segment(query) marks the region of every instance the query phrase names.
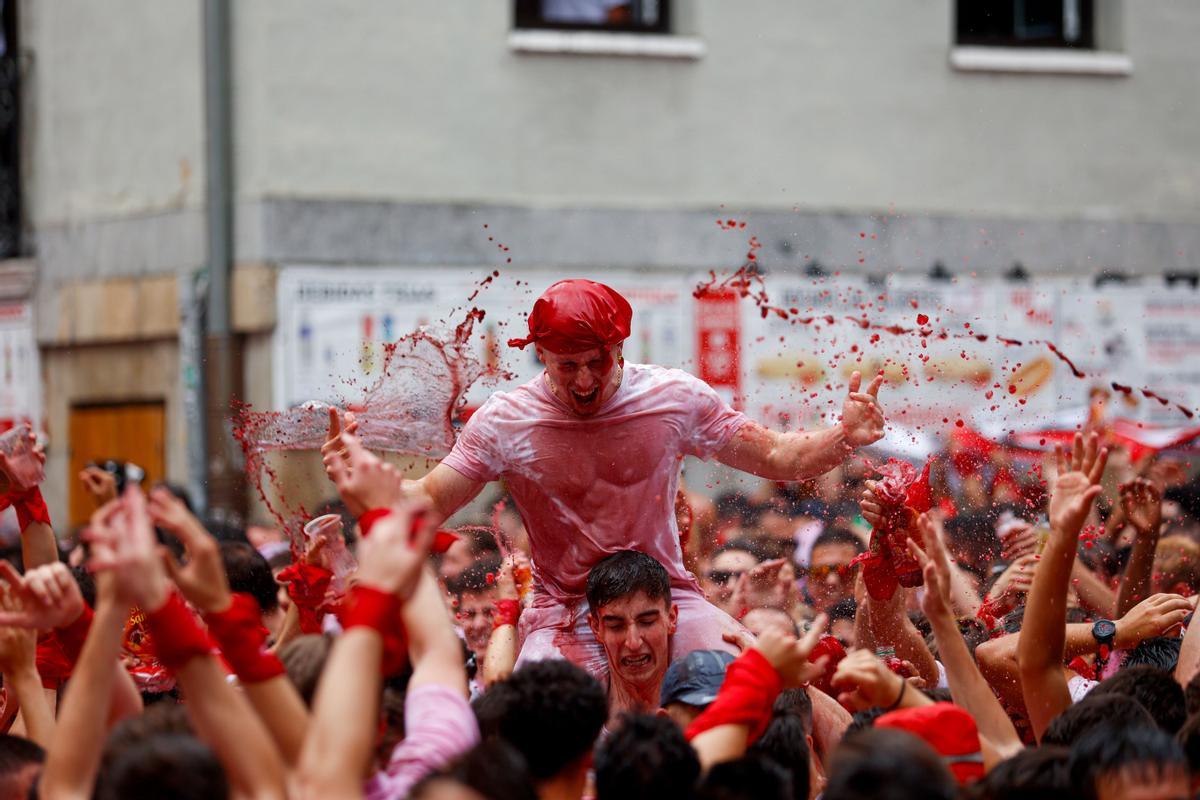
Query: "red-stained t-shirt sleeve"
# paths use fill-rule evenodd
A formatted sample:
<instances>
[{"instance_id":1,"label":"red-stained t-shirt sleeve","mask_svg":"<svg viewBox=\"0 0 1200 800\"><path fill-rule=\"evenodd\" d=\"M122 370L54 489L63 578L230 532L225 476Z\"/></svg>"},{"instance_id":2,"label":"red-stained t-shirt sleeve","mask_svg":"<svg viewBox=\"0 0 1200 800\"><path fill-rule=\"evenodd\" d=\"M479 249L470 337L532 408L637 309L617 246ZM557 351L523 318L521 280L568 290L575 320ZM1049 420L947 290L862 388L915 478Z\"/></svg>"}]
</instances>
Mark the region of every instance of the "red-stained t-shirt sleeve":
<instances>
[{"instance_id":1,"label":"red-stained t-shirt sleeve","mask_svg":"<svg viewBox=\"0 0 1200 800\"><path fill-rule=\"evenodd\" d=\"M452 450L441 462L468 478L480 482L488 482L498 479L503 467L497 446L498 432L495 423L496 402L493 397L483 404L471 417L461 430Z\"/></svg>"},{"instance_id":2,"label":"red-stained t-shirt sleeve","mask_svg":"<svg viewBox=\"0 0 1200 800\"><path fill-rule=\"evenodd\" d=\"M749 419L744 414L731 408L707 383L697 378L688 376L691 418L690 432L683 442L685 454L707 459L723 448Z\"/></svg>"}]
</instances>

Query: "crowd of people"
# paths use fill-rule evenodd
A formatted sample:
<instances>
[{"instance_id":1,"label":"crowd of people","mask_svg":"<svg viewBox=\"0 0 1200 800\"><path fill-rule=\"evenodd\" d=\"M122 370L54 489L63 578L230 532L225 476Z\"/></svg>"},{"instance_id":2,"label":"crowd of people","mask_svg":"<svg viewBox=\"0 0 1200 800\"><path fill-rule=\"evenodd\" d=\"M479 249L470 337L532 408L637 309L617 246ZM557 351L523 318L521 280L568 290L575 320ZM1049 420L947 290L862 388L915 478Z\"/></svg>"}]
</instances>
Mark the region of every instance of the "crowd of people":
<instances>
[{"instance_id":1,"label":"crowd of people","mask_svg":"<svg viewBox=\"0 0 1200 800\"><path fill-rule=\"evenodd\" d=\"M341 518L312 538L262 526L245 530L197 519L184 492L167 485L118 487L110 473L90 468L81 477L98 507L78 536L57 536L37 487L22 486L0 465L0 494L18 513L21 541L0 560L0 665L5 733L0 736L0 798L331 797L516 800L971 798L1191 798L1200 786L1200 624L1190 625L1200 582L1200 486L1185 461L1151 455L1134 462L1098 429L1082 431L1053 454L978 452L953 441L925 473L892 469L863 453L883 429L878 382L852 381L840 425L828 432L773 435L724 406L694 378L620 360L629 320L615 294L594 283L568 298L534 307L529 335L546 365L534 416L519 391L496 396L466 424L451 455L420 481L407 480L356 437L357 419L333 412L323 460L337 498L319 510ZM684 455L713 458L764 477L758 492L710 497L677 483ZM488 524L446 530L445 519L494 479L507 492ZM664 420L670 436L646 424Z\"/></svg>"}]
</instances>

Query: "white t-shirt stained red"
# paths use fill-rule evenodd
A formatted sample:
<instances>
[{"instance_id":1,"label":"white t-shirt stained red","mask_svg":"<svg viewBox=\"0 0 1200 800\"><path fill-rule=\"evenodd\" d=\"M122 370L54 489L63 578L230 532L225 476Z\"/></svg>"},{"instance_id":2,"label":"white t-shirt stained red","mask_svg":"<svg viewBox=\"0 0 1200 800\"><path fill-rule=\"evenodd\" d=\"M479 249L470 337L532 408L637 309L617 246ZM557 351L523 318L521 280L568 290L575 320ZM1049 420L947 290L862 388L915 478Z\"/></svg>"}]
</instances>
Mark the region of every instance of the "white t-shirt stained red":
<instances>
[{"instance_id":1,"label":"white t-shirt stained red","mask_svg":"<svg viewBox=\"0 0 1200 800\"><path fill-rule=\"evenodd\" d=\"M544 373L514 391L494 393L466 423L444 464L475 481L505 480L529 532L536 582L555 600L568 604L582 597L589 569L606 556L626 548L642 551L665 565L674 585L695 587L694 579L683 566L674 508L681 459L688 455L706 459L721 449L748 420L730 407L705 382L681 370L625 363L623 382L616 392L592 417L578 417L547 388Z\"/></svg>"}]
</instances>

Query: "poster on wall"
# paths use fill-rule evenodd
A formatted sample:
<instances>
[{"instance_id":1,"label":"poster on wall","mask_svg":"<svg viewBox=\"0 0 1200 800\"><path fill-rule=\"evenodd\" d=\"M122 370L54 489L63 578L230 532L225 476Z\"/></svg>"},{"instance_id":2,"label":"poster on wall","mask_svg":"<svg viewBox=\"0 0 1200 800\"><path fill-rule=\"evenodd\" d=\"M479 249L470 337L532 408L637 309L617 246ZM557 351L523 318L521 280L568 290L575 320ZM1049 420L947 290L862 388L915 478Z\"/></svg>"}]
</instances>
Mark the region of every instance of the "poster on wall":
<instances>
[{"instance_id":1,"label":"poster on wall","mask_svg":"<svg viewBox=\"0 0 1200 800\"><path fill-rule=\"evenodd\" d=\"M37 345L35 339L31 303L0 303L0 431L7 430L22 422L28 422L37 430L41 424L40 371Z\"/></svg>"}]
</instances>

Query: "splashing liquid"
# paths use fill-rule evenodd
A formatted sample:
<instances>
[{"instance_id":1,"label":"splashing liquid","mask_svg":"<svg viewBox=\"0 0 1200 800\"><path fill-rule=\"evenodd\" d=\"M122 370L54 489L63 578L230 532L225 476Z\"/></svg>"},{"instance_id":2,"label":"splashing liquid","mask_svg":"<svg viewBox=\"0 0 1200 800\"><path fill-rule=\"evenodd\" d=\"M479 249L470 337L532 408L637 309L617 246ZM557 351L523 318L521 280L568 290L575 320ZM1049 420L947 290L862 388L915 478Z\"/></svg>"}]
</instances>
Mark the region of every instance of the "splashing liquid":
<instances>
[{"instance_id":1,"label":"splashing liquid","mask_svg":"<svg viewBox=\"0 0 1200 800\"><path fill-rule=\"evenodd\" d=\"M476 357L471 340L474 325L484 319L484 311L473 307L451 333L423 327L385 346L380 376L359 398L341 403L342 410L354 411L359 422L358 436L368 448L410 455L439 458L448 453L454 442L454 414L463 402L466 391L486 372L486 365ZM268 511L294 541L299 526L309 515L302 505L292 506L285 497L278 474L266 458L272 452L320 449L326 439L329 406L320 402L310 402L282 412L256 411L246 404L234 409L234 434L244 451L247 473ZM273 503L265 487L272 487L278 500Z\"/></svg>"}]
</instances>

